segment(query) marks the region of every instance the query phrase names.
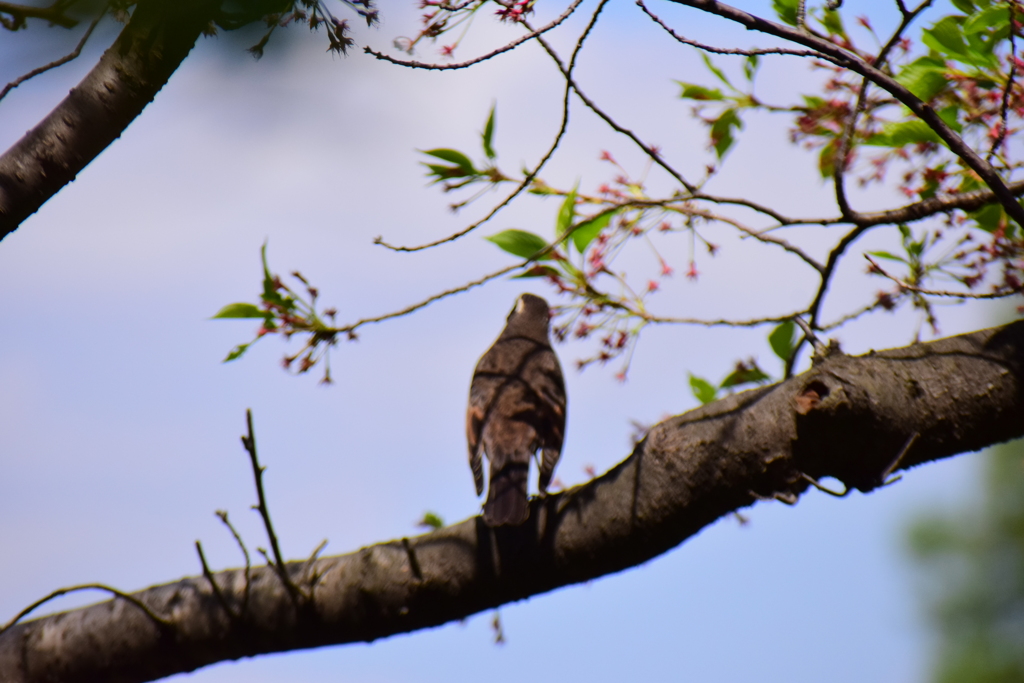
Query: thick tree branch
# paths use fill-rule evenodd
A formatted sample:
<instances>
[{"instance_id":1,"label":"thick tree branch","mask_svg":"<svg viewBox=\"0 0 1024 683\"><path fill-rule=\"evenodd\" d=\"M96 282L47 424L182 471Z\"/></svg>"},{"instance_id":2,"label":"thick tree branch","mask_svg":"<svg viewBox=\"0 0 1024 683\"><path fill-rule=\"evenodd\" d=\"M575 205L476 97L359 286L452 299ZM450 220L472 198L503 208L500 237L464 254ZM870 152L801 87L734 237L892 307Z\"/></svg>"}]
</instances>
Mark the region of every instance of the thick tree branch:
<instances>
[{"instance_id":1,"label":"thick tree branch","mask_svg":"<svg viewBox=\"0 0 1024 683\"><path fill-rule=\"evenodd\" d=\"M413 539L401 539L368 547L348 555L286 564L288 574L313 600L296 605L271 567L254 568L248 583L243 569L216 574L220 599L204 576L139 591L135 597L172 626L168 629L122 598L18 625L0 636L0 670L6 682L144 681L243 656L375 639L443 624L499 605L632 567L672 548L724 515L767 498L794 500L814 481L832 475L850 488L869 491L883 484L893 472L1024 435L1024 320L1004 327L854 358L834 351L806 373L779 384L735 395L656 425L625 461L591 482L532 502L530 519L523 527L490 529L478 517Z\"/></svg>"},{"instance_id":2,"label":"thick tree branch","mask_svg":"<svg viewBox=\"0 0 1024 683\"><path fill-rule=\"evenodd\" d=\"M91 71L47 117L0 157L0 239L7 235L80 172L93 159L118 137L153 98L188 54L203 30L208 27L220 2L216 0L141 0L124 30Z\"/></svg>"}]
</instances>

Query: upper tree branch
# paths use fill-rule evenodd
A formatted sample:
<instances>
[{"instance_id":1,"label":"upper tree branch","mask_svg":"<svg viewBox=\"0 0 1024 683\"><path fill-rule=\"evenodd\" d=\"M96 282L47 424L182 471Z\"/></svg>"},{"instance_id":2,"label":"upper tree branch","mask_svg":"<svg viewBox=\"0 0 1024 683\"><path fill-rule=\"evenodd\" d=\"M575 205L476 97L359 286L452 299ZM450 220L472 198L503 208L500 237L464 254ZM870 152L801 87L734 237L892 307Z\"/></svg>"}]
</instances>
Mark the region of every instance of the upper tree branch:
<instances>
[{"instance_id":1,"label":"upper tree branch","mask_svg":"<svg viewBox=\"0 0 1024 683\"><path fill-rule=\"evenodd\" d=\"M1018 224L1024 226L1024 208L1019 205L996 170L968 145L944 122L932 108L887 74L853 54L820 37L766 20L715 0L670 0L674 2L711 13L741 24L751 30L757 30L814 49L831 62L861 75L888 92L905 105L930 127L965 164L979 175L985 184L989 186L1004 209Z\"/></svg>"},{"instance_id":2,"label":"upper tree branch","mask_svg":"<svg viewBox=\"0 0 1024 683\"><path fill-rule=\"evenodd\" d=\"M806 373L779 384L732 396L656 425L625 461L589 483L532 501L529 521L521 527L490 529L478 517L419 537L381 543L344 556L321 558L312 565L315 581L306 578L307 561L286 563L288 575L311 595L311 602L300 610L271 567L254 568L248 583L241 568L216 575L223 603L215 596L207 578L195 577L141 591L134 596L171 623L170 633L129 602L115 600L17 625L0 637L0 671L10 683L149 680L244 656L374 639L443 624L509 602L632 567L674 547L724 515L770 496L794 501L813 480L834 476L848 487L866 491L880 486L895 469L904 469L1024 435L1024 320L1007 326L855 358L835 352ZM250 603L244 619L232 619L247 591Z\"/></svg>"},{"instance_id":3,"label":"upper tree branch","mask_svg":"<svg viewBox=\"0 0 1024 683\"><path fill-rule=\"evenodd\" d=\"M188 54L220 4L219 0L140 0L129 22L113 45L79 85L38 125L0 157L0 239L7 235L80 172L94 158L118 137L153 98Z\"/></svg>"}]
</instances>

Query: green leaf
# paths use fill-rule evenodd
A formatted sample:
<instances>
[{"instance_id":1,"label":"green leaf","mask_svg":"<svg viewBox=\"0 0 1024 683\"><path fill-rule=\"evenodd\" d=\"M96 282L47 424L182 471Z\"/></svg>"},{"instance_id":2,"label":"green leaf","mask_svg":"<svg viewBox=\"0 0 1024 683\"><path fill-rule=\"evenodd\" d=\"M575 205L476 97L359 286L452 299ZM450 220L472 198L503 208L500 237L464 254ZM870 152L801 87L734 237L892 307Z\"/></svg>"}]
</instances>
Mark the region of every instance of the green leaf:
<instances>
[{"instance_id":1,"label":"green leaf","mask_svg":"<svg viewBox=\"0 0 1024 683\"><path fill-rule=\"evenodd\" d=\"M430 528L436 530L444 527L445 525L442 518L437 514L431 511L426 511L422 519L418 524L418 526Z\"/></svg>"},{"instance_id":2,"label":"green leaf","mask_svg":"<svg viewBox=\"0 0 1024 683\"><path fill-rule=\"evenodd\" d=\"M900 256L891 253L886 251L871 251L866 253L877 258L895 261L903 263L907 263L906 259Z\"/></svg>"},{"instance_id":3,"label":"green leaf","mask_svg":"<svg viewBox=\"0 0 1024 683\"><path fill-rule=\"evenodd\" d=\"M773 351L784 363L789 361L795 347L796 333L795 335L796 326L793 320L789 320L781 324L772 331L768 338L769 343Z\"/></svg>"},{"instance_id":4,"label":"green leaf","mask_svg":"<svg viewBox=\"0 0 1024 683\"><path fill-rule=\"evenodd\" d=\"M1009 7L1005 4L999 4L975 13L968 12L968 16L962 27L964 33L968 35L979 33L993 28L999 26L1008 26L1009 22Z\"/></svg>"},{"instance_id":5,"label":"green leaf","mask_svg":"<svg viewBox=\"0 0 1024 683\"><path fill-rule=\"evenodd\" d=\"M516 229L510 229L485 238L498 246L505 251L519 257L528 259L533 257L540 251L546 248L548 244L543 238L533 233ZM551 255L546 255L544 259L550 259Z\"/></svg>"},{"instance_id":6,"label":"green leaf","mask_svg":"<svg viewBox=\"0 0 1024 683\"><path fill-rule=\"evenodd\" d=\"M540 277L559 277L560 275L559 271L552 267L545 265L536 264L527 270L517 275L511 276L511 279L524 279Z\"/></svg>"},{"instance_id":7,"label":"green leaf","mask_svg":"<svg viewBox=\"0 0 1024 683\"><path fill-rule=\"evenodd\" d=\"M496 154L492 145L495 122L495 117L496 103L491 109L484 129L481 135L483 150L488 159L496 159Z\"/></svg>"},{"instance_id":8,"label":"green leaf","mask_svg":"<svg viewBox=\"0 0 1024 683\"><path fill-rule=\"evenodd\" d=\"M715 150L717 157L721 160L731 147L735 141L733 131L742 129L743 125L735 109L730 108L723 111L719 117L714 121L711 127L711 139L712 145Z\"/></svg>"},{"instance_id":9,"label":"green leaf","mask_svg":"<svg viewBox=\"0 0 1024 683\"><path fill-rule=\"evenodd\" d=\"M225 306L218 311L211 319L226 318L266 318L272 316L269 312L253 304L247 303L234 303Z\"/></svg>"},{"instance_id":10,"label":"green leaf","mask_svg":"<svg viewBox=\"0 0 1024 683\"><path fill-rule=\"evenodd\" d=\"M736 90L724 74L710 59L707 54L702 52L701 56L707 68L723 83L732 90Z\"/></svg>"},{"instance_id":11,"label":"green leaf","mask_svg":"<svg viewBox=\"0 0 1024 683\"><path fill-rule=\"evenodd\" d=\"M824 12L822 23L830 35L841 37L847 40L847 35L841 19L839 11L829 10L826 8Z\"/></svg>"},{"instance_id":12,"label":"green leaf","mask_svg":"<svg viewBox=\"0 0 1024 683\"><path fill-rule=\"evenodd\" d=\"M752 82L759 67L759 56L755 54L752 54L747 56L747 57L743 64L744 74L748 81Z\"/></svg>"},{"instance_id":13,"label":"green leaf","mask_svg":"<svg viewBox=\"0 0 1024 683\"><path fill-rule=\"evenodd\" d=\"M566 196L561 206L557 215L555 229L555 236L560 237L566 233L572 225L575 215L575 211L578 183L573 188Z\"/></svg>"},{"instance_id":14,"label":"green leaf","mask_svg":"<svg viewBox=\"0 0 1024 683\"><path fill-rule=\"evenodd\" d=\"M717 389L710 383L704 379L696 376L691 373L689 379L691 390L695 398L702 404L707 404L712 402L716 399L717 393Z\"/></svg>"},{"instance_id":15,"label":"green leaf","mask_svg":"<svg viewBox=\"0 0 1024 683\"><path fill-rule=\"evenodd\" d=\"M972 218L977 222L978 227L988 232L994 232L999 226L1003 218L1003 212L1002 207L998 204L991 204L968 214Z\"/></svg>"},{"instance_id":16,"label":"green leaf","mask_svg":"<svg viewBox=\"0 0 1024 683\"><path fill-rule=\"evenodd\" d=\"M765 373L752 361L748 364L742 362L738 363L736 368L720 385L723 389L750 383L758 383L770 380L770 376Z\"/></svg>"},{"instance_id":17,"label":"green leaf","mask_svg":"<svg viewBox=\"0 0 1024 683\"><path fill-rule=\"evenodd\" d=\"M962 12L969 15L974 12L975 7L971 0L951 0L953 5Z\"/></svg>"},{"instance_id":18,"label":"green leaf","mask_svg":"<svg viewBox=\"0 0 1024 683\"><path fill-rule=\"evenodd\" d=\"M963 17L956 15L947 16L940 20L932 27L922 32L922 42L933 50L966 64L992 67L998 65L998 60L992 53L995 42L985 42L979 32L985 29L1007 24L996 7L977 13L984 16L983 21L990 23L970 24L974 31L969 31ZM1009 12L1004 6L1003 11ZM976 21L976 17L971 18Z\"/></svg>"},{"instance_id":19,"label":"green leaf","mask_svg":"<svg viewBox=\"0 0 1024 683\"><path fill-rule=\"evenodd\" d=\"M277 305L286 310L290 311L294 309L295 303L291 297L284 296L279 293L275 285L275 279L269 269L267 257L267 249L268 243L265 241L261 248L261 258L264 276L263 283L263 291L261 297L262 301Z\"/></svg>"},{"instance_id":20,"label":"green leaf","mask_svg":"<svg viewBox=\"0 0 1024 683\"><path fill-rule=\"evenodd\" d=\"M694 84L676 81L682 88L680 96L683 99L690 99L700 101L716 101L726 99L723 94L718 88L710 88Z\"/></svg>"},{"instance_id":21,"label":"green leaf","mask_svg":"<svg viewBox=\"0 0 1024 683\"><path fill-rule=\"evenodd\" d=\"M222 362L226 363L234 360L242 356L253 342L245 344L241 344L235 347L225 358Z\"/></svg>"},{"instance_id":22,"label":"green leaf","mask_svg":"<svg viewBox=\"0 0 1024 683\"><path fill-rule=\"evenodd\" d=\"M946 67L944 62L941 58L933 56L924 56L914 61L902 68L896 77L897 81L909 90L916 96L926 102L930 100L947 86L947 81L945 77Z\"/></svg>"},{"instance_id":23,"label":"green leaf","mask_svg":"<svg viewBox=\"0 0 1024 683\"><path fill-rule=\"evenodd\" d=\"M446 166L424 163L423 165L427 166L430 171L428 174L436 177L434 182L439 182L443 180L458 178L474 175L474 173L466 173L462 167L456 166Z\"/></svg>"},{"instance_id":24,"label":"green leaf","mask_svg":"<svg viewBox=\"0 0 1024 683\"><path fill-rule=\"evenodd\" d=\"M797 13L799 0L772 0L772 7L781 21L792 26L797 26Z\"/></svg>"},{"instance_id":25,"label":"green leaf","mask_svg":"<svg viewBox=\"0 0 1024 683\"><path fill-rule=\"evenodd\" d=\"M597 216L581 223L576 227L572 234L572 240L578 252L582 254L590 243L596 238L598 234L608 226L611 220L618 210L614 210Z\"/></svg>"},{"instance_id":26,"label":"green leaf","mask_svg":"<svg viewBox=\"0 0 1024 683\"><path fill-rule=\"evenodd\" d=\"M919 119L913 119L907 121L888 123L883 126L882 130L863 143L867 145L892 147L896 148L911 144L927 142L944 143L937 133L923 121Z\"/></svg>"},{"instance_id":27,"label":"green leaf","mask_svg":"<svg viewBox=\"0 0 1024 683\"><path fill-rule=\"evenodd\" d=\"M469 158L459 151L451 149L436 149L424 151L422 153L454 164L466 175L478 174Z\"/></svg>"}]
</instances>

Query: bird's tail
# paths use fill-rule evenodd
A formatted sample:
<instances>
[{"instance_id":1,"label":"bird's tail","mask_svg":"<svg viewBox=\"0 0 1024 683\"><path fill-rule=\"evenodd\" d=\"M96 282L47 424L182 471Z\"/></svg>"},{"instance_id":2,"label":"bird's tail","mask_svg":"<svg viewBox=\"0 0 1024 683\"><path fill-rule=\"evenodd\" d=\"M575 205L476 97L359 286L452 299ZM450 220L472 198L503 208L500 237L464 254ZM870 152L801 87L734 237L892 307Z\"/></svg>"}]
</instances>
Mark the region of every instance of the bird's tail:
<instances>
[{"instance_id":1,"label":"bird's tail","mask_svg":"<svg viewBox=\"0 0 1024 683\"><path fill-rule=\"evenodd\" d=\"M487 499L484 505L483 519L488 526L519 525L526 521L529 515L527 484L529 462L524 463L509 463L491 474Z\"/></svg>"}]
</instances>

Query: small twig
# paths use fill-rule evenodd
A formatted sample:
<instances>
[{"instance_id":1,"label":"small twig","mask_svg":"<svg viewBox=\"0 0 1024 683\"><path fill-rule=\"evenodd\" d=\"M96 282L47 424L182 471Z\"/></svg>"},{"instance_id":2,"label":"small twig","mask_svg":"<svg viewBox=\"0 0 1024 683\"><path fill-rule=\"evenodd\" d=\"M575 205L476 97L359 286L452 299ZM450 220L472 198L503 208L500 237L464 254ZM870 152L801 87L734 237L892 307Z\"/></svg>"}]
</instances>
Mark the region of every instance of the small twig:
<instances>
[{"instance_id":1,"label":"small twig","mask_svg":"<svg viewBox=\"0 0 1024 683\"><path fill-rule=\"evenodd\" d=\"M90 583L61 588L38 600L22 610L13 618L0 628L1 635L34 610L45 603L68 593L84 590L103 590L127 601L137 607L162 628L170 629L174 626L173 622L157 615L138 598L103 584Z\"/></svg>"},{"instance_id":2,"label":"small twig","mask_svg":"<svg viewBox=\"0 0 1024 683\"><path fill-rule=\"evenodd\" d=\"M264 526L270 542L274 557L272 561L261 547L257 549L266 559L268 564L274 568L280 579L296 602L301 593L290 578L281 553L277 537L273 527L266 501L262 480L262 476L265 468L259 464L254 435L251 409L247 409L246 416L248 435L241 437L243 445L250 457L258 498L258 505L252 507L260 513L263 520Z\"/></svg>"},{"instance_id":3,"label":"small twig","mask_svg":"<svg viewBox=\"0 0 1024 683\"><path fill-rule=\"evenodd\" d=\"M233 621L240 617L230 607L225 597L216 582L215 578L208 565L201 545L200 540L195 540L195 546L201 562L204 577L207 579L217 600L223 609Z\"/></svg>"},{"instance_id":4,"label":"small twig","mask_svg":"<svg viewBox=\"0 0 1024 683\"><path fill-rule=\"evenodd\" d=\"M829 332L877 308L882 307L882 304L877 300L841 317L829 324L825 325L820 325L817 329L822 332Z\"/></svg>"},{"instance_id":5,"label":"small twig","mask_svg":"<svg viewBox=\"0 0 1024 683\"><path fill-rule=\"evenodd\" d=\"M799 496L791 492L775 492L770 496L763 496L752 490L748 490L749 495L756 500L764 502L778 501L790 506L795 505L799 500Z\"/></svg>"},{"instance_id":6,"label":"small twig","mask_svg":"<svg viewBox=\"0 0 1024 683\"><path fill-rule=\"evenodd\" d=\"M748 236L763 243L775 244L784 250L798 257L821 274L824 274L824 266L799 248L782 239L769 234L764 231L755 230L744 225L736 220L708 212L689 210L689 213L713 220L720 221L731 225Z\"/></svg>"},{"instance_id":7,"label":"small twig","mask_svg":"<svg viewBox=\"0 0 1024 683\"><path fill-rule=\"evenodd\" d=\"M423 581L423 576L422 571L408 538L404 537L401 540L402 545L407 555L407 556L413 576L419 581Z\"/></svg>"},{"instance_id":8,"label":"small twig","mask_svg":"<svg viewBox=\"0 0 1024 683\"><path fill-rule=\"evenodd\" d=\"M1009 39L1011 52L1009 61L1010 67L1007 78L1007 82L1002 94L999 133L993 141L986 161L990 162L1004 142L1007 133L1009 102L1016 74L1017 58L1014 24L1016 20L1016 10L1017 0L1008 0L1009 26Z\"/></svg>"},{"instance_id":9,"label":"small twig","mask_svg":"<svg viewBox=\"0 0 1024 683\"><path fill-rule=\"evenodd\" d=\"M811 327L800 315L794 316L793 320L797 326L801 329L806 339L811 342L816 356L823 358L827 351L826 345L821 342Z\"/></svg>"},{"instance_id":10,"label":"small twig","mask_svg":"<svg viewBox=\"0 0 1024 683\"><path fill-rule=\"evenodd\" d=\"M509 43L486 54L460 63L444 64L426 63L413 60L403 60L395 58L374 50L369 47L364 47L364 52L384 61L401 66L412 68L435 70L450 70L466 68L473 65L490 59L498 55L511 50L521 44L555 28L571 15L583 0L573 0L563 14L542 28L533 30Z\"/></svg>"},{"instance_id":11,"label":"small twig","mask_svg":"<svg viewBox=\"0 0 1024 683\"><path fill-rule=\"evenodd\" d=\"M614 130L626 136L642 149L647 156L666 171L690 193L695 193L697 188L683 178L681 174L661 158L660 154L644 142L632 131L622 126L596 105L580 88L573 78L571 73L562 62L555 51L547 41L538 36L537 41L551 57L569 85L584 104ZM596 10L587 28L588 32L596 22L599 14L605 4L603 0ZM581 44L586 32L578 44ZM528 23L522 22L529 27Z\"/></svg>"},{"instance_id":12,"label":"small twig","mask_svg":"<svg viewBox=\"0 0 1024 683\"><path fill-rule=\"evenodd\" d=\"M892 484L901 479L901 475L897 475L895 478L889 479L890 475L900 466L904 458L915 443L919 436L919 433L915 431L907 441L897 456L882 474L880 478L881 486L887 486Z\"/></svg>"},{"instance_id":13,"label":"small twig","mask_svg":"<svg viewBox=\"0 0 1024 683\"><path fill-rule=\"evenodd\" d=\"M315 575L312 577L309 576L309 571L313 566L318 557L328 543L328 539L324 539L318 544L304 564L301 572L302 580L302 584L309 584L309 591L306 595L307 599L311 600L313 588L319 577Z\"/></svg>"},{"instance_id":14,"label":"small twig","mask_svg":"<svg viewBox=\"0 0 1024 683\"><path fill-rule=\"evenodd\" d=\"M865 253L865 257L871 264L873 269L883 276L894 282L900 289L928 296L944 297L966 299L998 299L1021 294L1024 290L1008 290L1000 292L981 293L961 292L925 289L905 282L887 272L869 255Z\"/></svg>"},{"instance_id":15,"label":"small twig","mask_svg":"<svg viewBox=\"0 0 1024 683\"><path fill-rule=\"evenodd\" d=\"M108 6L104 6L100 14L92 21L77 45L70 53L54 61L25 73L7 84L0 92L0 100L2 100L9 92L23 83L39 75L76 59L98 24L105 15Z\"/></svg>"},{"instance_id":16,"label":"small twig","mask_svg":"<svg viewBox=\"0 0 1024 683\"><path fill-rule=\"evenodd\" d=\"M250 587L251 559L248 551L239 533L229 521L227 512L223 510L218 510L215 514L219 517L224 525L229 529L242 552L245 560L244 576L245 580L245 584L243 597L242 614L246 614L248 610Z\"/></svg>"},{"instance_id":17,"label":"small twig","mask_svg":"<svg viewBox=\"0 0 1024 683\"><path fill-rule=\"evenodd\" d=\"M831 496L839 498L844 498L850 494L853 489L845 486L842 492L837 492L821 484L815 479L809 475L803 472L800 472L801 478L808 482L817 489Z\"/></svg>"}]
</instances>

